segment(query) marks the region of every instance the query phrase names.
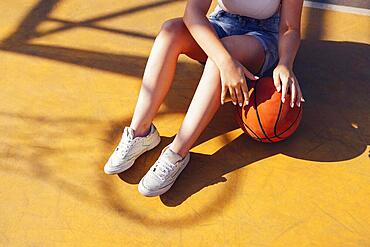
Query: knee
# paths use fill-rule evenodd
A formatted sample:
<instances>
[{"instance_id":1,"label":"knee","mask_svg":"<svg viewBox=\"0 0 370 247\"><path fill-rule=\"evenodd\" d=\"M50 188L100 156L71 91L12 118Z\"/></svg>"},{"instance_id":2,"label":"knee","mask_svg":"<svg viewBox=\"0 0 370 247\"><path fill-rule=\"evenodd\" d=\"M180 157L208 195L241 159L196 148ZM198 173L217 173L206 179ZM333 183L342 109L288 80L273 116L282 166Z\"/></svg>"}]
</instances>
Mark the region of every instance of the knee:
<instances>
[{"instance_id":1,"label":"knee","mask_svg":"<svg viewBox=\"0 0 370 247\"><path fill-rule=\"evenodd\" d=\"M173 18L175 19L170 19L165 21L162 25L161 28L160 33L164 35L176 38L181 37L182 34L186 31L186 27L184 23L182 18Z\"/></svg>"}]
</instances>

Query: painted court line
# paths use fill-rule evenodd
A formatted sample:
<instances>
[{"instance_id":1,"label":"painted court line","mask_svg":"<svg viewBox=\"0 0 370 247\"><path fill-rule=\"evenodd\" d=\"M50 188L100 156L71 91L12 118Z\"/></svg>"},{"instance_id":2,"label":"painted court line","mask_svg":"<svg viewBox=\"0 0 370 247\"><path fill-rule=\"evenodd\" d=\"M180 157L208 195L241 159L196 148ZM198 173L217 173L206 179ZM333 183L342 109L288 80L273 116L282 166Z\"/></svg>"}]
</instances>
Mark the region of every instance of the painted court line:
<instances>
[{"instance_id":1,"label":"painted court line","mask_svg":"<svg viewBox=\"0 0 370 247\"><path fill-rule=\"evenodd\" d=\"M316 8L320 9L329 10L347 13L356 14L361 15L370 16L370 10L368 9L363 8L351 7L347 6L330 4L314 2L310 1L304 1L304 5L305 7Z\"/></svg>"}]
</instances>

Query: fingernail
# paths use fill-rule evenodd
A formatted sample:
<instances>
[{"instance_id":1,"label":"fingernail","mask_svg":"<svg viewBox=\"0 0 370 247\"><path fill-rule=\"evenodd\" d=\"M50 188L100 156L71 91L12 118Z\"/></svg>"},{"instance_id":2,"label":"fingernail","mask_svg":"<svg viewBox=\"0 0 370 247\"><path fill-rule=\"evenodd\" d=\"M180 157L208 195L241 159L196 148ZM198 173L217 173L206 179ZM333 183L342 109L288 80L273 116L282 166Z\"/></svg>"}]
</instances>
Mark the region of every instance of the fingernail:
<instances>
[{"instance_id":1,"label":"fingernail","mask_svg":"<svg viewBox=\"0 0 370 247\"><path fill-rule=\"evenodd\" d=\"M233 102L234 105L236 105L236 102Z\"/></svg>"},{"instance_id":2,"label":"fingernail","mask_svg":"<svg viewBox=\"0 0 370 247\"><path fill-rule=\"evenodd\" d=\"M249 103L249 101L246 101L246 105L250 104Z\"/></svg>"},{"instance_id":3,"label":"fingernail","mask_svg":"<svg viewBox=\"0 0 370 247\"><path fill-rule=\"evenodd\" d=\"M294 106L294 102L290 102L292 103L290 105L292 109Z\"/></svg>"},{"instance_id":4,"label":"fingernail","mask_svg":"<svg viewBox=\"0 0 370 247\"><path fill-rule=\"evenodd\" d=\"M304 98L301 98L301 101L304 102L305 102Z\"/></svg>"},{"instance_id":5,"label":"fingernail","mask_svg":"<svg viewBox=\"0 0 370 247\"><path fill-rule=\"evenodd\" d=\"M282 88L278 87L277 88L277 92L280 92L280 89Z\"/></svg>"},{"instance_id":6,"label":"fingernail","mask_svg":"<svg viewBox=\"0 0 370 247\"><path fill-rule=\"evenodd\" d=\"M285 98L282 98L282 102L285 103Z\"/></svg>"},{"instance_id":7,"label":"fingernail","mask_svg":"<svg viewBox=\"0 0 370 247\"><path fill-rule=\"evenodd\" d=\"M298 107L300 107L300 102L297 103Z\"/></svg>"},{"instance_id":8,"label":"fingernail","mask_svg":"<svg viewBox=\"0 0 370 247\"><path fill-rule=\"evenodd\" d=\"M258 80L260 78L258 76L254 76L254 78Z\"/></svg>"},{"instance_id":9,"label":"fingernail","mask_svg":"<svg viewBox=\"0 0 370 247\"><path fill-rule=\"evenodd\" d=\"M239 103L239 106L242 107L242 103Z\"/></svg>"}]
</instances>

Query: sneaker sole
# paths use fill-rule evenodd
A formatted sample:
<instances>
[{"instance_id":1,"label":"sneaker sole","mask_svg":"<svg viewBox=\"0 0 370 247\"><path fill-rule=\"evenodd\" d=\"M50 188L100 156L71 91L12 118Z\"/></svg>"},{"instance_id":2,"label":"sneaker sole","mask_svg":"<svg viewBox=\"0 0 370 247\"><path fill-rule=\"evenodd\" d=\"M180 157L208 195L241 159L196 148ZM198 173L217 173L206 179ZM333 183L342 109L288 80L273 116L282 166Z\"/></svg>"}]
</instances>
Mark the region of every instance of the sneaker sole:
<instances>
[{"instance_id":1,"label":"sneaker sole","mask_svg":"<svg viewBox=\"0 0 370 247\"><path fill-rule=\"evenodd\" d=\"M104 172L109 175L112 175L120 173L127 170L133 165L137 158L143 154L144 153L154 148L159 144L161 140L160 136L158 136L154 141L153 143L154 144L149 146L140 153L138 155L135 159L132 159L130 163L128 165L126 164L119 166L113 167L119 169L109 169L112 168L110 165L105 165L104 168Z\"/></svg>"},{"instance_id":2,"label":"sneaker sole","mask_svg":"<svg viewBox=\"0 0 370 247\"><path fill-rule=\"evenodd\" d=\"M138 187L138 191L144 196L148 197L152 197L161 195L168 191L176 181L178 177L185 168L190 160L190 154L187 159L186 163L182 168L178 174L178 175L174 180L173 182L164 187L160 189L155 191L151 191L145 188L143 184L144 176L140 181Z\"/></svg>"}]
</instances>

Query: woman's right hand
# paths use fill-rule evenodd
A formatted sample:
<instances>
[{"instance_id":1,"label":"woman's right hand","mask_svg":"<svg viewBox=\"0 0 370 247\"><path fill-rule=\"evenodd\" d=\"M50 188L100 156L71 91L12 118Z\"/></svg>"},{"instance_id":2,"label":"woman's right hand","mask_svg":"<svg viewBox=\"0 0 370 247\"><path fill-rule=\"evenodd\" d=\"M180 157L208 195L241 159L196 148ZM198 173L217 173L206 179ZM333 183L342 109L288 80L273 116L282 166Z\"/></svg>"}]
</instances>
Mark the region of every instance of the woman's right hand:
<instances>
[{"instance_id":1,"label":"woman's right hand","mask_svg":"<svg viewBox=\"0 0 370 247\"><path fill-rule=\"evenodd\" d=\"M220 73L222 88L221 99L221 103L223 105L228 91L234 105L239 104L239 106L243 106L243 95L246 102L247 106L249 102L249 97L247 84L246 77L251 80L255 80L260 79L256 76L255 76L249 71L238 61L232 58L223 64L220 69Z\"/></svg>"},{"instance_id":2,"label":"woman's right hand","mask_svg":"<svg viewBox=\"0 0 370 247\"><path fill-rule=\"evenodd\" d=\"M239 104L239 106L243 106L243 96L246 103L248 106L249 101L248 88L246 78L253 80L260 79L249 71L238 61L232 58L232 59L224 64L220 70L221 82L222 87L221 98L221 104L224 104L227 92L229 92L232 101L234 105Z\"/></svg>"}]
</instances>

